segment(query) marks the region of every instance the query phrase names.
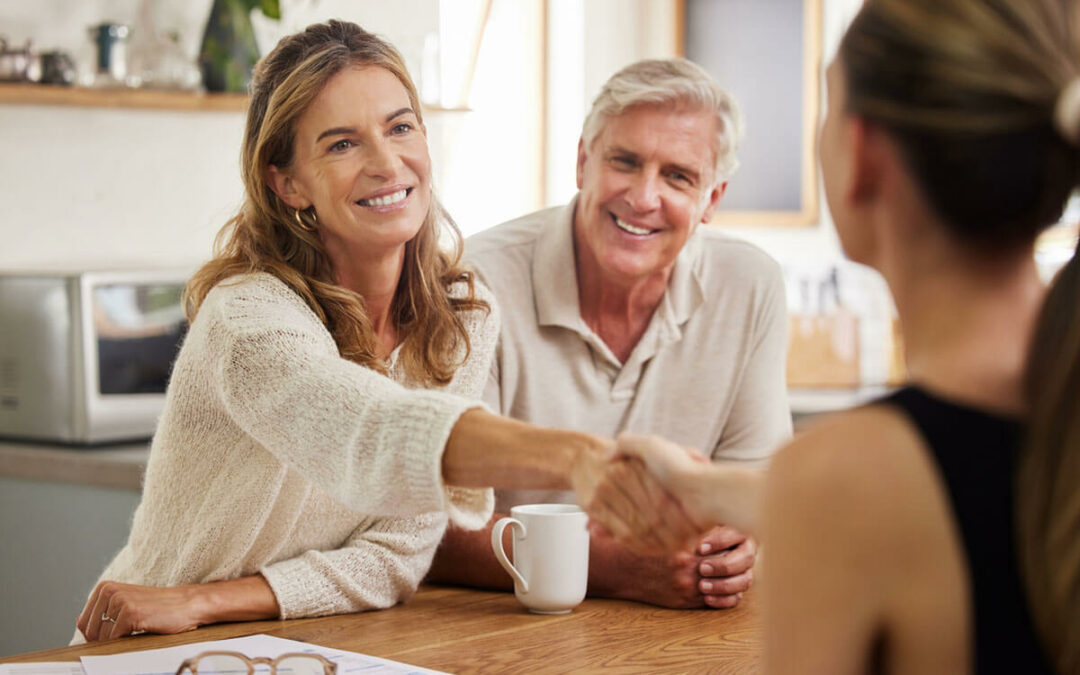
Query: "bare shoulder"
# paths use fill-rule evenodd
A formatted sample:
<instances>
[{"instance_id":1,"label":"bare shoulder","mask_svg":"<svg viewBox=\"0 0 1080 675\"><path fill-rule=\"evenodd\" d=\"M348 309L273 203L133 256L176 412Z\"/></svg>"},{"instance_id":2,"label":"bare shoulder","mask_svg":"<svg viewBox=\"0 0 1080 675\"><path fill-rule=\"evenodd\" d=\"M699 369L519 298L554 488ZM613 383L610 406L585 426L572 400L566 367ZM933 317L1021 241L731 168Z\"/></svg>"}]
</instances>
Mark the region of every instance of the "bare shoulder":
<instances>
[{"instance_id":1,"label":"bare shoulder","mask_svg":"<svg viewBox=\"0 0 1080 675\"><path fill-rule=\"evenodd\" d=\"M764 576L769 592L772 637L786 646L770 656L779 662L811 654L832 664L819 672L855 672L868 658L874 644L889 644L886 670L893 672L965 672L968 640L967 580L962 551L942 481L919 432L902 412L885 405L872 405L826 419L801 434L777 454L767 474L764 502Z\"/></svg>"},{"instance_id":2,"label":"bare shoulder","mask_svg":"<svg viewBox=\"0 0 1080 675\"><path fill-rule=\"evenodd\" d=\"M782 479L794 470L804 475L807 470L820 470L824 476L840 478L842 472L858 472L868 468L872 470L894 458L895 454L916 451L922 442L917 431L903 413L889 406L874 404L826 416L812 422L789 443L777 453L770 467L770 473Z\"/></svg>"},{"instance_id":3,"label":"bare shoulder","mask_svg":"<svg viewBox=\"0 0 1080 675\"><path fill-rule=\"evenodd\" d=\"M919 432L902 412L885 405L871 405L825 419L800 434L774 457L767 475L765 501L766 519L775 522L796 522L828 513L830 532L856 550L885 560L920 539L939 538L941 528L928 526L947 519L940 480Z\"/></svg>"}]
</instances>

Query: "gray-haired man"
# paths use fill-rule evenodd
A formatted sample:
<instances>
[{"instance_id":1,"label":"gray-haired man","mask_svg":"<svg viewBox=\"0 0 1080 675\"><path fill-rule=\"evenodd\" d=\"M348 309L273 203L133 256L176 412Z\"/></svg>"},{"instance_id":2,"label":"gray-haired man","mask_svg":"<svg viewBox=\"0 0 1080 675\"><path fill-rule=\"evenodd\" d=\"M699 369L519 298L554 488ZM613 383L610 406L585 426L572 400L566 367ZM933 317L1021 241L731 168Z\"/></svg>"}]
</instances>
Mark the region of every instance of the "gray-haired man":
<instances>
[{"instance_id":1,"label":"gray-haired man","mask_svg":"<svg viewBox=\"0 0 1080 675\"><path fill-rule=\"evenodd\" d=\"M578 194L569 205L533 213L469 238L466 254L500 302L504 325L485 401L497 412L539 425L579 429L611 437L625 431L658 435L698 449L715 461L759 462L792 433L785 383L786 315L783 284L777 264L755 247L698 226L712 217L734 168L742 121L734 101L700 67L681 59L639 61L614 75L604 86L584 124L577 161ZM671 607L733 607L751 584L755 542L729 527L717 526L692 550L668 558L636 556L603 536L591 541L589 594L630 599ZM490 530L471 533L451 528L440 547L430 579L490 587L510 586L490 549ZM496 511L521 503L564 501L573 495L500 492Z\"/></svg>"}]
</instances>

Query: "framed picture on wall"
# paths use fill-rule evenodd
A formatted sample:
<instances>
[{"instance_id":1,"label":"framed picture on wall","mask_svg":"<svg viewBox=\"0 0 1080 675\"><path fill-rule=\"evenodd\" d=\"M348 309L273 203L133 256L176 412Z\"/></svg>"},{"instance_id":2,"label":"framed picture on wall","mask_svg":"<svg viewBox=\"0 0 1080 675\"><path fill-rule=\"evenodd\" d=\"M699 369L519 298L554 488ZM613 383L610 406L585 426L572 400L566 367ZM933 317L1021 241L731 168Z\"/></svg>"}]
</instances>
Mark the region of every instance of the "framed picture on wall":
<instances>
[{"instance_id":1,"label":"framed picture on wall","mask_svg":"<svg viewBox=\"0 0 1080 675\"><path fill-rule=\"evenodd\" d=\"M730 180L713 223L737 225L806 226L817 224L819 217L816 141L820 102L822 0L676 0L676 48L680 54L704 67L738 101L745 120L745 132L739 152L740 166Z\"/></svg>"}]
</instances>

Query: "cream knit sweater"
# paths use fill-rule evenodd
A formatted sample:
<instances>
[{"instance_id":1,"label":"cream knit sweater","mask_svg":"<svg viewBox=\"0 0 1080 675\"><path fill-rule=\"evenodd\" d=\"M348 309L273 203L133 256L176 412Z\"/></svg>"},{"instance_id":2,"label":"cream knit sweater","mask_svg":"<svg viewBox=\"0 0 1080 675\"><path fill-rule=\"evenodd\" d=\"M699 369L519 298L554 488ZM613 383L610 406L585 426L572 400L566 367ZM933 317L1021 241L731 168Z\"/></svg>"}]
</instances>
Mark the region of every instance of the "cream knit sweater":
<instances>
[{"instance_id":1,"label":"cream knit sweater","mask_svg":"<svg viewBox=\"0 0 1080 675\"><path fill-rule=\"evenodd\" d=\"M100 578L141 585L168 586L215 581L262 573L274 591L284 619L388 607L411 596L427 570L447 522L447 513L460 526L478 528L486 523L492 512L492 491L449 488L441 481L441 456L451 428L463 411L476 406L486 381L499 330L494 300L487 288L477 283L477 295L492 304L492 313L474 312L464 317L473 350L445 392L411 389L392 354L389 378L341 358L331 335L299 296L270 274L256 274L225 281L208 293L178 356L151 451L141 502L135 512L129 541Z\"/></svg>"}]
</instances>

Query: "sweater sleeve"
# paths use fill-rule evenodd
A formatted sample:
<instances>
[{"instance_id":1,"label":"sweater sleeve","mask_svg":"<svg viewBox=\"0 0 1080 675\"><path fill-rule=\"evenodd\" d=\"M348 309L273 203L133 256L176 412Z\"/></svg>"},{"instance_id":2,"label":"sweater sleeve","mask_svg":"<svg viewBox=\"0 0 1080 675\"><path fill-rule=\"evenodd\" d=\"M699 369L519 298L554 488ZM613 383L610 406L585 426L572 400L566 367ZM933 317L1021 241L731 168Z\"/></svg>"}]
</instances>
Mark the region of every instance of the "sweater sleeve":
<instances>
[{"instance_id":1,"label":"sweater sleeve","mask_svg":"<svg viewBox=\"0 0 1080 675\"><path fill-rule=\"evenodd\" d=\"M446 510L465 526L479 526L490 516L491 497L477 498L477 490L449 490L442 482L441 457L452 427L463 412L479 404L445 392L406 389L381 374L341 358L330 335L298 297L278 282L280 287L269 284L245 284L226 291L227 297L215 305L220 315L212 330L215 385L231 420L263 448L349 508L376 516L408 516Z\"/></svg>"},{"instance_id":2,"label":"sweater sleeve","mask_svg":"<svg viewBox=\"0 0 1080 675\"><path fill-rule=\"evenodd\" d=\"M280 618L285 619L347 613L386 608L410 599L426 573L446 525L446 516L441 511L408 518L381 518L372 525L369 520L356 530L340 549L329 551L309 551L297 557L266 566L260 571L271 587L280 606Z\"/></svg>"}]
</instances>

